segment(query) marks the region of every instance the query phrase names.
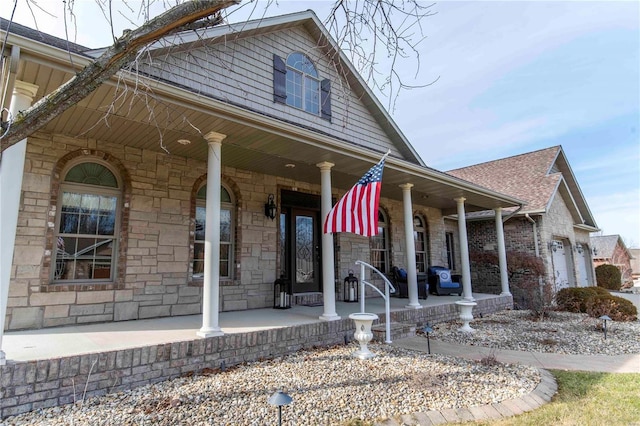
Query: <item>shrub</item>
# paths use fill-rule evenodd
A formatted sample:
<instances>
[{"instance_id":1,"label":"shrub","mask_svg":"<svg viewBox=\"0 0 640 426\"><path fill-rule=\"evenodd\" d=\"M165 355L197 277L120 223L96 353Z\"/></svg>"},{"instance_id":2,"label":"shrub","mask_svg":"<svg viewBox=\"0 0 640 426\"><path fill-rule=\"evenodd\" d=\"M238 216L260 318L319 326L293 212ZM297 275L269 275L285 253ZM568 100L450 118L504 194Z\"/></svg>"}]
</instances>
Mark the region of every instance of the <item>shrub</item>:
<instances>
[{"instance_id":1,"label":"shrub","mask_svg":"<svg viewBox=\"0 0 640 426\"><path fill-rule=\"evenodd\" d=\"M631 301L617 296L609 295L605 296L601 295L597 295L586 302L587 306L586 313L593 317L598 318L603 315L608 315L613 321L635 321L637 317L637 310Z\"/></svg>"},{"instance_id":2,"label":"shrub","mask_svg":"<svg viewBox=\"0 0 640 426\"><path fill-rule=\"evenodd\" d=\"M556 302L559 309L565 311L586 313L591 316L597 318L603 315L608 315L612 320L619 321L634 321L637 317L637 310L632 302L623 298L611 295L606 289L599 287L584 287L580 288L566 288L559 291L556 296Z\"/></svg>"},{"instance_id":3,"label":"shrub","mask_svg":"<svg viewBox=\"0 0 640 426\"><path fill-rule=\"evenodd\" d=\"M560 310L577 313L578 312L585 313L587 308L586 302L589 299L599 295L604 296L610 295L606 289L599 287L580 287L578 288L564 288L557 292L556 297L556 302Z\"/></svg>"},{"instance_id":4,"label":"shrub","mask_svg":"<svg viewBox=\"0 0 640 426\"><path fill-rule=\"evenodd\" d=\"M616 291L621 289L621 285L622 279L620 270L616 266L609 264L603 264L595 268L596 276L597 286L607 289Z\"/></svg>"}]
</instances>

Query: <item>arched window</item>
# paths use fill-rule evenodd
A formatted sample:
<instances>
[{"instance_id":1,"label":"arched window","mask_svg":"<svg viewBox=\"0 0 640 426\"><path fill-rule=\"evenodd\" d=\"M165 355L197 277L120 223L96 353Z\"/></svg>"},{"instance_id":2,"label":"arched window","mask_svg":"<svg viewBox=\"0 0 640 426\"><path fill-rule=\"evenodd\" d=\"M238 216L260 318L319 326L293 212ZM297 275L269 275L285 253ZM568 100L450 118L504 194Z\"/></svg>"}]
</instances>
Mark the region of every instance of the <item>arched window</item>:
<instances>
[{"instance_id":1,"label":"arched window","mask_svg":"<svg viewBox=\"0 0 640 426\"><path fill-rule=\"evenodd\" d=\"M233 231L233 200L231 196L231 192L223 186L221 186L220 197L221 204L220 211L220 278L232 278L233 251L233 244L234 240ZM206 185L203 185L199 190L196 195L195 226L194 250L193 267L193 278L202 278L204 269L204 249L206 222Z\"/></svg>"},{"instance_id":2,"label":"arched window","mask_svg":"<svg viewBox=\"0 0 640 426\"><path fill-rule=\"evenodd\" d=\"M426 273L429 262L428 235L428 228L426 220L420 215L414 215L414 237L416 261L416 268L418 273Z\"/></svg>"},{"instance_id":3,"label":"arched window","mask_svg":"<svg viewBox=\"0 0 640 426\"><path fill-rule=\"evenodd\" d=\"M117 176L107 165L96 161L77 163L64 172L57 206L55 242L52 263L55 267L52 272L54 282L89 281L113 281L115 276L121 199L122 195L122 186Z\"/></svg>"},{"instance_id":4,"label":"arched window","mask_svg":"<svg viewBox=\"0 0 640 426\"><path fill-rule=\"evenodd\" d=\"M378 233L376 236L372 236L370 240L371 254L371 265L378 269L380 271L384 273L389 272L389 246L388 223L386 216L380 209L378 212Z\"/></svg>"},{"instance_id":5,"label":"arched window","mask_svg":"<svg viewBox=\"0 0 640 426\"><path fill-rule=\"evenodd\" d=\"M292 52L285 60L275 54L273 58L273 74L274 102L289 105L319 116L326 120L331 121L331 83L328 78L322 79L313 63L308 56L299 52Z\"/></svg>"},{"instance_id":6,"label":"arched window","mask_svg":"<svg viewBox=\"0 0 640 426\"><path fill-rule=\"evenodd\" d=\"M290 54L287 59L286 88L287 95L286 100L287 104L317 115L320 113L320 82L318 78L318 74L313 64L307 56L298 52Z\"/></svg>"}]
</instances>

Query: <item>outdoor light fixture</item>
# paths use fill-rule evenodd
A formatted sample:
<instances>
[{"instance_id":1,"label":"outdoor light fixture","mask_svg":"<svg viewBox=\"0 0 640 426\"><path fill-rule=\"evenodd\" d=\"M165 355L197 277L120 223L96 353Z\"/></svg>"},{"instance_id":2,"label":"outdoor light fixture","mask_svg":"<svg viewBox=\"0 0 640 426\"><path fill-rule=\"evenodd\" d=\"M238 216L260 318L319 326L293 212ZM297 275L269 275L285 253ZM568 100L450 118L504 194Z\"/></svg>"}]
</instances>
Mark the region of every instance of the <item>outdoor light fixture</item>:
<instances>
[{"instance_id":1,"label":"outdoor light fixture","mask_svg":"<svg viewBox=\"0 0 640 426\"><path fill-rule=\"evenodd\" d=\"M582 254L583 254L584 250L583 245L579 243L575 245L575 249L577 253Z\"/></svg>"},{"instance_id":2,"label":"outdoor light fixture","mask_svg":"<svg viewBox=\"0 0 640 426\"><path fill-rule=\"evenodd\" d=\"M292 401L292 397L285 393L279 390L273 394L269 397L268 402L271 405L278 406L278 426L282 426L282 406L290 404Z\"/></svg>"},{"instance_id":3,"label":"outdoor light fixture","mask_svg":"<svg viewBox=\"0 0 640 426\"><path fill-rule=\"evenodd\" d=\"M593 256L597 256L598 252L597 254L597 249L594 247L592 250L592 252Z\"/></svg>"},{"instance_id":4,"label":"outdoor light fixture","mask_svg":"<svg viewBox=\"0 0 640 426\"><path fill-rule=\"evenodd\" d=\"M598 318L602 320L603 320L603 324L604 338L606 341L607 331L607 321L612 319L609 316L605 315L602 316Z\"/></svg>"},{"instance_id":5,"label":"outdoor light fixture","mask_svg":"<svg viewBox=\"0 0 640 426\"><path fill-rule=\"evenodd\" d=\"M561 243L557 241L553 241L549 243L549 245L550 249L554 252L556 252L559 247L561 247Z\"/></svg>"},{"instance_id":6,"label":"outdoor light fixture","mask_svg":"<svg viewBox=\"0 0 640 426\"><path fill-rule=\"evenodd\" d=\"M264 207L265 207L265 216L266 216L273 220L276 216L277 211L277 207L274 201L274 194L270 194L269 193L267 202Z\"/></svg>"},{"instance_id":7,"label":"outdoor light fixture","mask_svg":"<svg viewBox=\"0 0 640 426\"><path fill-rule=\"evenodd\" d=\"M433 330L431 326L427 323L423 329L423 331L426 335L427 336L428 354L431 354L430 347L430 341L429 336L432 331L433 333Z\"/></svg>"}]
</instances>

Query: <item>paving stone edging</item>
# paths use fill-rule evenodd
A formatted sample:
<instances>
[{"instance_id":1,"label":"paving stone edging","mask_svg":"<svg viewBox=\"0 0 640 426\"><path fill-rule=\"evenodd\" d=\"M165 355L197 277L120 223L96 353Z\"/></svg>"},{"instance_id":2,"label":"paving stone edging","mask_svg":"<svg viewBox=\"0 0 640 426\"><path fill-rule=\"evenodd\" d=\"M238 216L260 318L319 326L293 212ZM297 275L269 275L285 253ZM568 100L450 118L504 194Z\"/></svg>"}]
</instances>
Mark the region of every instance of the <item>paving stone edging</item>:
<instances>
[{"instance_id":1,"label":"paving stone edging","mask_svg":"<svg viewBox=\"0 0 640 426\"><path fill-rule=\"evenodd\" d=\"M557 384L555 378L548 370L538 369L540 373L540 381L534 390L525 396L496 403L466 408L435 410L399 416L375 423L375 426L426 426L473 421L495 420L510 417L534 410L551 401L557 390Z\"/></svg>"}]
</instances>

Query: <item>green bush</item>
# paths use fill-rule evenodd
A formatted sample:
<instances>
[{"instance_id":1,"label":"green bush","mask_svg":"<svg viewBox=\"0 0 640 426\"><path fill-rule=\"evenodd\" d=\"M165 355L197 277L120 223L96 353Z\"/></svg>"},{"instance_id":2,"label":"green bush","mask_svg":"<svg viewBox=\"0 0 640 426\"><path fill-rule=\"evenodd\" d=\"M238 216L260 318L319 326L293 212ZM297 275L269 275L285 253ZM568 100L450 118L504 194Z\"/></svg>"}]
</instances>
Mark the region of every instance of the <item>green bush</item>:
<instances>
[{"instance_id":1,"label":"green bush","mask_svg":"<svg viewBox=\"0 0 640 426\"><path fill-rule=\"evenodd\" d=\"M597 318L603 315L608 315L612 320L619 321L634 321L637 317L637 310L632 302L623 298L611 295L606 289L599 287L583 287L579 288L566 288L559 291L556 295L556 302L559 309L565 311L586 313L593 317Z\"/></svg>"},{"instance_id":2,"label":"green bush","mask_svg":"<svg viewBox=\"0 0 640 426\"><path fill-rule=\"evenodd\" d=\"M586 301L596 296L608 296L609 292L605 289L600 287L580 287L578 288L564 288L557 292L556 297L556 302L560 310L571 312L580 312L585 313L587 308Z\"/></svg>"},{"instance_id":3,"label":"green bush","mask_svg":"<svg viewBox=\"0 0 640 426\"><path fill-rule=\"evenodd\" d=\"M610 264L603 264L595 268L596 276L597 286L602 287L609 290L620 290L622 281L621 273L619 269L615 266Z\"/></svg>"}]
</instances>

